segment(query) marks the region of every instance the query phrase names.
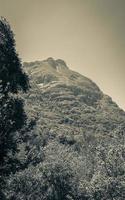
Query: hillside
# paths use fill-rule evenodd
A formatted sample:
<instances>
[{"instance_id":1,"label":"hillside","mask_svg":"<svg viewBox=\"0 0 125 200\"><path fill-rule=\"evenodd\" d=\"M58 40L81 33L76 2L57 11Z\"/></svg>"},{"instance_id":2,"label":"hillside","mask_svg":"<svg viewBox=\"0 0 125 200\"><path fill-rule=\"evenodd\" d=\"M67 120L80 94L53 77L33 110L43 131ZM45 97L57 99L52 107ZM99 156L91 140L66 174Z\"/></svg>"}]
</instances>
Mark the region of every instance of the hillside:
<instances>
[{"instance_id":1,"label":"hillside","mask_svg":"<svg viewBox=\"0 0 125 200\"><path fill-rule=\"evenodd\" d=\"M110 138L112 132L117 130L121 126L125 123L125 112L118 107L116 103L113 102L111 98L103 93L94 82L76 72L70 70L67 66L65 62L61 60L55 60L52 58L48 58L47 60L28 63L24 63L26 70L30 76L31 82L31 90L28 96L28 103L31 103L32 105L30 109L34 107L35 111L40 110L39 115L41 115L40 120L43 125L43 123L47 124L47 128L51 130L55 135L55 137L59 137L62 132L63 137L71 136L72 138L80 134L79 130L86 132L86 135L104 137L108 139Z\"/></svg>"},{"instance_id":2,"label":"hillside","mask_svg":"<svg viewBox=\"0 0 125 200\"><path fill-rule=\"evenodd\" d=\"M80 74L69 69L65 62L59 59L48 58L47 60L24 63L24 67L30 78L30 83L31 87L28 94L24 95L25 101L25 107L28 115L31 119L36 121L36 124L31 132L28 134L28 141L20 145L20 151L18 156L26 167L21 173L19 171L10 181L11 194L14 199L15 195L17 199L25 199L25 194L32 200L38 199L63 200L82 200L86 199L93 200L106 200L110 199L117 200L123 200L125 196L125 148L124 144L125 138L125 112L118 107L109 96L105 95L94 82ZM25 182L24 187L31 192L25 193L25 189L20 186L21 181ZM15 191L17 184L19 193Z\"/></svg>"}]
</instances>

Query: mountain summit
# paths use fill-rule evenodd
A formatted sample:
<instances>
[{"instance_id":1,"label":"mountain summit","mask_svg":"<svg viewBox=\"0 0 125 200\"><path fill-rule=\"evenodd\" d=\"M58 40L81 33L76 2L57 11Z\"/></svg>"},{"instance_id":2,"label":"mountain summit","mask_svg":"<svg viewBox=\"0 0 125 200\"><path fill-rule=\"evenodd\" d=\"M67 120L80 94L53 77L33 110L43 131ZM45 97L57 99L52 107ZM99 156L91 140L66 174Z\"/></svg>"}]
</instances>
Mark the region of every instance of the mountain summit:
<instances>
[{"instance_id":1,"label":"mountain summit","mask_svg":"<svg viewBox=\"0 0 125 200\"><path fill-rule=\"evenodd\" d=\"M97 89L97 86L91 81L87 78L83 76L76 72L70 70L65 62L66 61L60 60L62 59L55 60L52 58L48 58L47 60L41 61L37 61L29 63L24 63L24 66L28 69L31 74L33 74L33 78L36 79L37 84L41 84L45 85L48 83L54 84L53 83L54 81L58 83L60 82L61 83L68 85L76 85L78 86L90 88Z\"/></svg>"},{"instance_id":2,"label":"mountain summit","mask_svg":"<svg viewBox=\"0 0 125 200\"><path fill-rule=\"evenodd\" d=\"M80 102L85 101L87 105L96 103L96 101L100 99L102 95L102 93L95 83L93 82L89 79L81 75L80 74L69 69L64 61L60 59L56 60L52 58L48 58L47 60L28 63L23 63L26 68L26 69L31 76L33 81L41 90L41 97L43 93L51 92L50 93L50 97L52 94L53 98L54 98L62 99L66 99L70 101L70 98L72 103L74 99L75 100L80 101ZM55 97L54 96L55 93Z\"/></svg>"},{"instance_id":3,"label":"mountain summit","mask_svg":"<svg viewBox=\"0 0 125 200\"><path fill-rule=\"evenodd\" d=\"M47 128L52 130L58 138L60 134L64 136L76 137L76 134L81 134L79 133L80 127L87 135L104 137L108 139L109 136L112 132L117 130L119 126L123 125L125 121L125 115L124 111L119 108L116 103L113 102L111 98L103 93L94 82L80 74L69 69L66 63L62 59L55 60L52 58L48 58L47 60L24 63L24 65L29 75L31 80L31 84L32 88L30 92L30 97L28 101L31 101L33 108L37 105L42 114L42 122L45 121L47 122ZM66 133L69 129L68 134Z\"/></svg>"}]
</instances>

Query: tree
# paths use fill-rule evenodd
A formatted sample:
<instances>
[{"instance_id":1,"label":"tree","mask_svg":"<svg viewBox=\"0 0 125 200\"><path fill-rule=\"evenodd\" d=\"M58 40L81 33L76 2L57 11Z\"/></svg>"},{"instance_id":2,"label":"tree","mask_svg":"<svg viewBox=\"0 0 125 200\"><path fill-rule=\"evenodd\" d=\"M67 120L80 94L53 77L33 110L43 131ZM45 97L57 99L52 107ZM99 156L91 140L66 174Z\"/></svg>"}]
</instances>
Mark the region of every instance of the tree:
<instances>
[{"instance_id":1,"label":"tree","mask_svg":"<svg viewBox=\"0 0 125 200\"><path fill-rule=\"evenodd\" d=\"M85 182L83 179L84 167L83 169L84 164L81 160L77 153L71 151L71 147L65 147L53 139L50 143L43 148L44 156L44 161L43 161L35 166L31 165L23 171L20 171L9 177L8 182L7 180L6 194L9 200L13 199L16 200L23 200L27 199L34 200L38 199L41 200L83 200L88 200L85 186ZM82 178L82 183L81 181Z\"/></svg>"},{"instance_id":2,"label":"tree","mask_svg":"<svg viewBox=\"0 0 125 200\"><path fill-rule=\"evenodd\" d=\"M113 143L115 144L108 145L104 145L103 143L97 147L97 152L96 161L97 167L90 183L90 193L93 197L93 199L98 200L123 200L125 195L125 150L125 146L122 144L116 144L116 142Z\"/></svg>"},{"instance_id":3,"label":"tree","mask_svg":"<svg viewBox=\"0 0 125 200\"><path fill-rule=\"evenodd\" d=\"M21 89L24 93L28 90L29 86L28 76L24 73L22 69L22 65L15 48L15 41L13 32L9 24L5 18L1 17L0 22L0 174L1 184L3 179L5 180L6 176L11 172L15 172L14 160L15 162L14 154L16 151L16 145L18 134L15 133L22 128L26 121L26 116L23 105L23 101L18 94ZM2 197L2 192L1 195Z\"/></svg>"},{"instance_id":4,"label":"tree","mask_svg":"<svg viewBox=\"0 0 125 200\"><path fill-rule=\"evenodd\" d=\"M11 29L9 24L6 20L6 19L2 17L0 21L0 78L1 82L0 87L1 85L1 91L3 94L7 94L10 92L14 93L18 93L18 90L23 90L24 92L27 91L29 85L27 76L22 70L22 65L17 53L16 54L15 46L15 42L14 35Z\"/></svg>"}]
</instances>

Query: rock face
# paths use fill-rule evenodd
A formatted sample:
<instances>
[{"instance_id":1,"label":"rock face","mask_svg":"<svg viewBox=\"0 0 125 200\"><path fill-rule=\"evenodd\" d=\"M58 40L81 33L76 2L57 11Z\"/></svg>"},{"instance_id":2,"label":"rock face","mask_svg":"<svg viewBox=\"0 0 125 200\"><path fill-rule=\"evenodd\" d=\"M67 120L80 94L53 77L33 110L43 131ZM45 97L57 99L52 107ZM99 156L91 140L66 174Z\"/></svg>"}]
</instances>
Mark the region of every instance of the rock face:
<instances>
[{"instance_id":1,"label":"rock face","mask_svg":"<svg viewBox=\"0 0 125 200\"><path fill-rule=\"evenodd\" d=\"M113 132L117 132L119 128L125 125L125 112L118 107L116 103L114 103L110 97L102 93L98 86L89 79L85 77L74 71L70 70L64 61L59 59L55 60L52 58L48 58L47 60L39 61L28 63L24 63L26 70L30 76L32 88L28 97L28 104L30 108L30 112L33 111L33 115L38 112L39 118L39 123L40 127L48 130L53 133L57 140L62 141L59 137L63 137L67 140L73 140L77 145L77 137L79 138L81 134L85 133L90 142L93 137L98 138L103 138L108 142L112 136Z\"/></svg>"}]
</instances>

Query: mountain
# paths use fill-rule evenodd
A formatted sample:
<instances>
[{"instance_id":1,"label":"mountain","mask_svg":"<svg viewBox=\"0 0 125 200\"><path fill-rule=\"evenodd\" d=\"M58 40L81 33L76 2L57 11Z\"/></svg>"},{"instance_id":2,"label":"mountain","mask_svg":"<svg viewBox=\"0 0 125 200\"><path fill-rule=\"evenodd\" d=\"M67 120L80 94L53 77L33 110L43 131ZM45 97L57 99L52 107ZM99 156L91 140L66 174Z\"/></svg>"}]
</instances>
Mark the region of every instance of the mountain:
<instances>
[{"instance_id":1,"label":"mountain","mask_svg":"<svg viewBox=\"0 0 125 200\"><path fill-rule=\"evenodd\" d=\"M85 131L87 136L89 135L99 137L105 137L108 139L110 138L111 132L116 131L120 126L124 124L125 118L125 112L118 107L116 103L113 102L111 98L103 93L96 84L89 79L80 74L69 69L65 62L59 59L55 60L52 58L48 58L47 60L28 63L24 63L25 68L29 75L30 76L32 89L28 97L28 101L32 104L32 107L35 107L35 113L38 105L38 110L40 109L39 115L41 115L41 122L47 123L47 128L52 130L56 137L59 137L63 130L62 135L66 137L70 135L72 138L79 134L79 129L82 129L82 131ZM67 136L67 130L69 131Z\"/></svg>"},{"instance_id":2,"label":"mountain","mask_svg":"<svg viewBox=\"0 0 125 200\"><path fill-rule=\"evenodd\" d=\"M24 67L29 76L31 88L29 92L23 96L25 99L25 106L27 114L33 123L33 129L27 132L24 142L18 146L20 150L17 156L22 161L23 170L10 177L8 190L12 199L29 199L33 200L37 199L54 200L108 200L124 200L125 194L125 119L125 112L108 96L104 94L94 82L82 75L69 69L66 63L62 59L55 60L51 57L46 60L30 62L25 62Z\"/></svg>"}]
</instances>

